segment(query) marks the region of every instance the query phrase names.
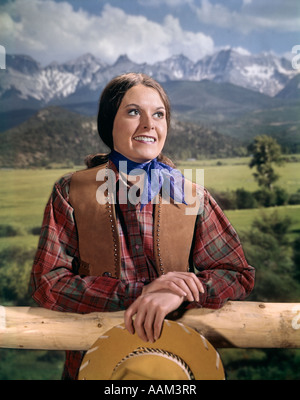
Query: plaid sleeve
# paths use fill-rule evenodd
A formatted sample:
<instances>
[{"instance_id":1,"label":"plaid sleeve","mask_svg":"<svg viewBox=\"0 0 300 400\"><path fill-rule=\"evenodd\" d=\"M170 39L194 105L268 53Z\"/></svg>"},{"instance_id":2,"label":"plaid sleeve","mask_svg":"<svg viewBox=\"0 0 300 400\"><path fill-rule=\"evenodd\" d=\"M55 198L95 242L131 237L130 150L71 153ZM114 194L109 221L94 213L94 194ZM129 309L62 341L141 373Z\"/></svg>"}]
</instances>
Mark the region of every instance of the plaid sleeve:
<instances>
[{"instance_id":1,"label":"plaid sleeve","mask_svg":"<svg viewBox=\"0 0 300 400\"><path fill-rule=\"evenodd\" d=\"M201 306L216 309L222 307L227 300L241 300L248 296L253 289L255 272L253 267L247 264L240 241L236 232L216 202L208 192L205 192L204 212L198 216L197 224L195 234L195 243L193 253L193 258L194 266L206 292L201 296L199 304L195 304L190 306Z\"/></svg>"},{"instance_id":2,"label":"plaid sleeve","mask_svg":"<svg viewBox=\"0 0 300 400\"><path fill-rule=\"evenodd\" d=\"M55 310L82 313L97 311L113 311L125 309L136 299L141 292L143 284L138 282L129 284L120 280L108 277L82 277L73 273L73 266L78 258L78 241L76 228L73 215L73 210L68 201L68 192L71 175L67 175L56 182L51 195L45 209L40 238L31 274L31 285L33 298L40 306Z\"/></svg>"}]
</instances>

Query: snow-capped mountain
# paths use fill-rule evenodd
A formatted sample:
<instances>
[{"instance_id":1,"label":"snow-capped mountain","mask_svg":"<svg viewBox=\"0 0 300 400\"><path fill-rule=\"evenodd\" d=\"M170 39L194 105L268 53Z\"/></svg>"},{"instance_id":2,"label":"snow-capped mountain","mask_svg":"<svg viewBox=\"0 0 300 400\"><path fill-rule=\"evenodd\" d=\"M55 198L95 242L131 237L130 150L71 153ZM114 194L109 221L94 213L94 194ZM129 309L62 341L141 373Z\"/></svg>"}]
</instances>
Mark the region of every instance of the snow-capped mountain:
<instances>
[{"instance_id":1,"label":"snow-capped mountain","mask_svg":"<svg viewBox=\"0 0 300 400\"><path fill-rule=\"evenodd\" d=\"M199 81L205 79L217 82L227 82L271 96L276 96L298 72L293 70L289 61L271 54L249 55L230 49L224 49L195 63L182 55L174 56L162 62L158 62L152 65L148 64L136 64L125 55L119 57L113 65L109 65L90 54L83 55L75 60L60 64L54 62L44 68L30 57L25 55L7 55L6 65L8 69L0 71L0 107L4 110L11 110L15 108L26 108L30 104L38 104L42 105L71 100L72 102L81 101L83 93L88 94L95 92L95 98L99 96L100 91L111 78L121 73L130 71L143 72L148 74L161 82L173 80L180 80Z\"/></svg>"},{"instance_id":2,"label":"snow-capped mountain","mask_svg":"<svg viewBox=\"0 0 300 400\"><path fill-rule=\"evenodd\" d=\"M223 50L198 62L195 66L193 79L197 80L202 79L212 80L216 82L227 82L266 94L270 96L275 96L281 90L282 90L290 79L297 73L293 70L289 61L283 58L279 58L270 53L263 53L259 55L242 54L233 50Z\"/></svg>"}]
</instances>

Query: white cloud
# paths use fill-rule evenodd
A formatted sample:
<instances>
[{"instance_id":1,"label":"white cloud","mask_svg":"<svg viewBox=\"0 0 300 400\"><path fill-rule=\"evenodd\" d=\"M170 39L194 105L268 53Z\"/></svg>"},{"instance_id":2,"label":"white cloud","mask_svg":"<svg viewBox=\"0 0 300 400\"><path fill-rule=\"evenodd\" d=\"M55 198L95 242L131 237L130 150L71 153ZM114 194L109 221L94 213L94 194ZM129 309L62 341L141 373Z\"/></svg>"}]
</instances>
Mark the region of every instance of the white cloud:
<instances>
[{"instance_id":1,"label":"white cloud","mask_svg":"<svg viewBox=\"0 0 300 400\"><path fill-rule=\"evenodd\" d=\"M262 2L261 0L243 0L243 6L238 10L232 10L219 3L213 3L209 0L202 0L200 6L194 8L199 20L203 23L222 28L229 28L245 34L254 31L263 31L272 30L280 32L299 32L300 21L297 0L266 0Z\"/></svg>"},{"instance_id":2,"label":"white cloud","mask_svg":"<svg viewBox=\"0 0 300 400\"><path fill-rule=\"evenodd\" d=\"M1 42L6 46L7 52L29 54L43 63L48 63L54 60L61 62L78 56L88 51L103 60L110 63L114 62L120 54L127 54L133 61L151 63L181 53L195 61L214 50L214 43L212 38L200 32L191 32L183 30L178 19L168 15L162 24L151 21L144 16L128 15L122 10L107 4L100 15L92 15L80 9L76 12L68 2L58 3L52 0L16 0L0 7Z\"/></svg>"},{"instance_id":3,"label":"white cloud","mask_svg":"<svg viewBox=\"0 0 300 400\"><path fill-rule=\"evenodd\" d=\"M187 5L192 5L194 2L194 0L138 0L138 3L144 6L153 7L155 7L165 5L172 8L173 7L177 7Z\"/></svg>"},{"instance_id":4,"label":"white cloud","mask_svg":"<svg viewBox=\"0 0 300 400\"><path fill-rule=\"evenodd\" d=\"M201 6L198 8L196 8L196 12L200 21L207 24L215 25L219 27L225 28L237 22L236 20L237 14L236 12L232 12L224 6L220 4L213 4L208 0L202 0Z\"/></svg>"}]
</instances>

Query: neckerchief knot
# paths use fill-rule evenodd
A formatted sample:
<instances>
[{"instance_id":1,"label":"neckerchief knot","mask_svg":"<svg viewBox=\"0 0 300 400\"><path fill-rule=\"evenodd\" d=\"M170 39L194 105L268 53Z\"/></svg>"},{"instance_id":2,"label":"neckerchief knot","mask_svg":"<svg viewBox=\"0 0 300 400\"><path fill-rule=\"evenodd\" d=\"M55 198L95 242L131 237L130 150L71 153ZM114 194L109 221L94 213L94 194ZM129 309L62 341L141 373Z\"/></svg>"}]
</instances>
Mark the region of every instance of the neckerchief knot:
<instances>
[{"instance_id":1,"label":"neckerchief knot","mask_svg":"<svg viewBox=\"0 0 300 400\"><path fill-rule=\"evenodd\" d=\"M156 158L148 162L142 163L137 163L131 160L114 150L110 153L109 158L114 164L120 173L120 169L128 175L141 175L141 170L145 172L144 188L141 197L141 209L158 195L161 190L164 197L170 196L176 203L186 203L184 199L184 177L180 171L165 164L160 162ZM124 165L127 169L124 170Z\"/></svg>"}]
</instances>

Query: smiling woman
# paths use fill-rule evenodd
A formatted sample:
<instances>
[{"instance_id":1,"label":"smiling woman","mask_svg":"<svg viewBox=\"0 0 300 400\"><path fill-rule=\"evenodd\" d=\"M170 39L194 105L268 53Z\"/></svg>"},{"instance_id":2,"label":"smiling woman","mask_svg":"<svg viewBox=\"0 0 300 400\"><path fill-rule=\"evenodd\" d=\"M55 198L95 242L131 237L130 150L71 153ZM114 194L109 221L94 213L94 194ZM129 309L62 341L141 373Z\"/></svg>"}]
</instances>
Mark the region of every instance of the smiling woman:
<instances>
[{"instance_id":1,"label":"smiling woman","mask_svg":"<svg viewBox=\"0 0 300 400\"><path fill-rule=\"evenodd\" d=\"M161 154L170 124L170 107L167 95L158 83L147 75L130 73L114 78L104 89L99 103L98 122L99 135L112 152L108 154L91 156L87 159L88 169L66 175L57 181L46 207L40 239L31 275L33 297L40 306L56 310L82 313L125 310L124 319L125 327L129 333L138 335L143 341L152 343L160 338L163 322L166 316L180 307L185 309L196 307L219 308L229 299L244 299L251 291L254 284L254 268L248 265L236 233L215 201L207 191L189 181L174 168L174 164ZM84 353L68 351L64 374L65 379L76 379ZM123 192L131 192L134 186L131 177L133 169L140 180L149 183L138 187L140 201L132 202L129 196L122 202ZM125 162L129 170L124 172L120 166ZM143 196L150 185L150 196ZM99 194L99 184L106 189ZM169 185L170 191L165 191L165 182ZM156 172L159 179L151 180ZM200 207L198 192L203 200ZM117 191L110 191L114 185Z\"/></svg>"},{"instance_id":2,"label":"smiling woman","mask_svg":"<svg viewBox=\"0 0 300 400\"><path fill-rule=\"evenodd\" d=\"M151 128L154 120L161 120L160 129L165 130L165 135L170 124L170 105L169 100L164 90L157 82L146 75L142 74L128 73L130 74L121 75L112 80L105 88L101 96L98 115L98 128L99 134L104 143L112 150L114 146L113 139L122 122L120 121L122 117L127 121L131 120L130 117L139 117L138 122L143 122L145 117L148 118L151 116L150 120L144 121L146 123L151 122Z\"/></svg>"},{"instance_id":3,"label":"smiling woman","mask_svg":"<svg viewBox=\"0 0 300 400\"><path fill-rule=\"evenodd\" d=\"M142 162L149 161L157 157L161 152L165 142L167 134L167 124L165 116L166 112L163 102L158 92L153 89L140 84L127 91L120 105L114 121L113 134L114 149L133 161L138 162Z\"/></svg>"}]
</instances>

